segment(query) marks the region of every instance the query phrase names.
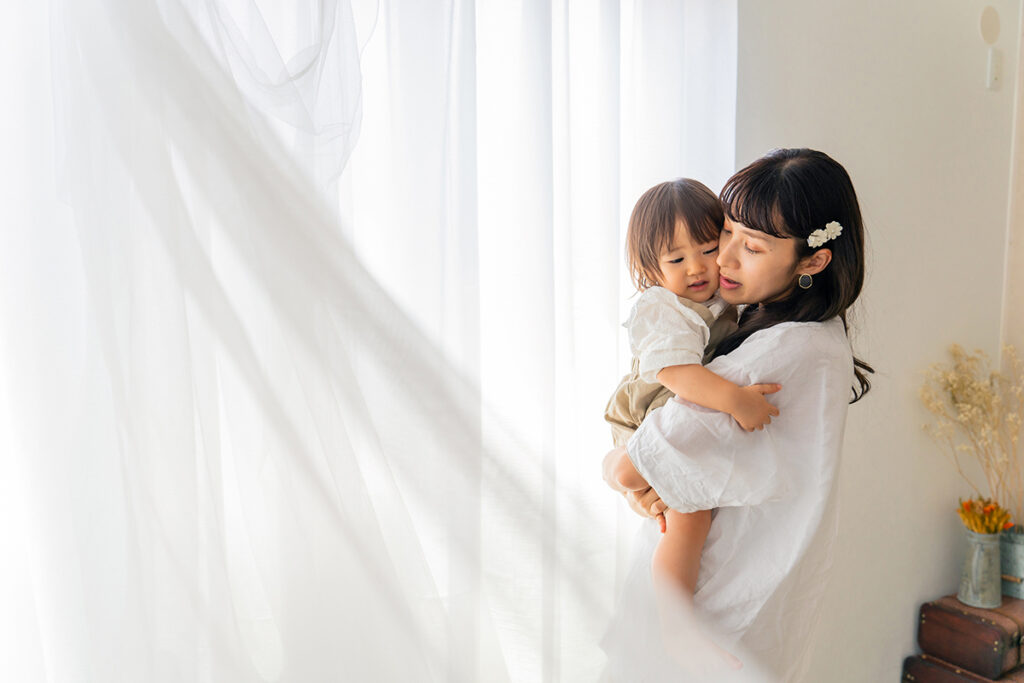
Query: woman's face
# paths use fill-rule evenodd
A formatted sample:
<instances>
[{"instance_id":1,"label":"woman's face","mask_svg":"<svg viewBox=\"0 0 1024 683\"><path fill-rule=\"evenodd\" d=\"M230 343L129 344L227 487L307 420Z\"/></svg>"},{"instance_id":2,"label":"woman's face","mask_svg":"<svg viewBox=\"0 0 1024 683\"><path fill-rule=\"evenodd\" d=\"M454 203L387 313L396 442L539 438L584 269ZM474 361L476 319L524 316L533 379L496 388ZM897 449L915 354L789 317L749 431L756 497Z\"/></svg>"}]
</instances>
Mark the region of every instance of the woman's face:
<instances>
[{"instance_id":1,"label":"woman's face","mask_svg":"<svg viewBox=\"0 0 1024 683\"><path fill-rule=\"evenodd\" d=\"M720 293L723 299L732 304L755 304L772 302L785 297L793 290L797 276L796 269L798 261L794 239L774 237L732 221L726 217L720 240L717 260L720 270Z\"/></svg>"}]
</instances>

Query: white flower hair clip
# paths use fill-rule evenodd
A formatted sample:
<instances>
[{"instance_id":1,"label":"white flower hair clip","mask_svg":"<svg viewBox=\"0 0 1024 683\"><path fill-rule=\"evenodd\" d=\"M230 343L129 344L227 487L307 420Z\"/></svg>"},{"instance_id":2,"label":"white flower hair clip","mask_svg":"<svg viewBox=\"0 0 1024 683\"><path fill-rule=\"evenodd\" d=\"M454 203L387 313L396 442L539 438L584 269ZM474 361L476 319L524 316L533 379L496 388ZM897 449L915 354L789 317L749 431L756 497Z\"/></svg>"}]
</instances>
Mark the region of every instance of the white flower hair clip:
<instances>
[{"instance_id":1,"label":"white flower hair clip","mask_svg":"<svg viewBox=\"0 0 1024 683\"><path fill-rule=\"evenodd\" d=\"M842 227L837 221L833 221L827 224L825 228L816 230L811 233L807 240L810 247L817 248L821 246L826 242L840 236L842 232Z\"/></svg>"}]
</instances>

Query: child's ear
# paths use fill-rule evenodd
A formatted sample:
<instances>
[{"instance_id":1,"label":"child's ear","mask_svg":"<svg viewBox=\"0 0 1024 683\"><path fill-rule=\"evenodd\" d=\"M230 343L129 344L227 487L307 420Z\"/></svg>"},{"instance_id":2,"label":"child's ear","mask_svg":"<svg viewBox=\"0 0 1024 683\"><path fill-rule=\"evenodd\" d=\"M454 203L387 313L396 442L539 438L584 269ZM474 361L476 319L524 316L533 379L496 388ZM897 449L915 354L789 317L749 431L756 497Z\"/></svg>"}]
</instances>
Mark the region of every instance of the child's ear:
<instances>
[{"instance_id":1,"label":"child's ear","mask_svg":"<svg viewBox=\"0 0 1024 683\"><path fill-rule=\"evenodd\" d=\"M818 250L810 256L800 260L797 265L797 273L815 275L824 270L832 260L832 251L826 247Z\"/></svg>"}]
</instances>

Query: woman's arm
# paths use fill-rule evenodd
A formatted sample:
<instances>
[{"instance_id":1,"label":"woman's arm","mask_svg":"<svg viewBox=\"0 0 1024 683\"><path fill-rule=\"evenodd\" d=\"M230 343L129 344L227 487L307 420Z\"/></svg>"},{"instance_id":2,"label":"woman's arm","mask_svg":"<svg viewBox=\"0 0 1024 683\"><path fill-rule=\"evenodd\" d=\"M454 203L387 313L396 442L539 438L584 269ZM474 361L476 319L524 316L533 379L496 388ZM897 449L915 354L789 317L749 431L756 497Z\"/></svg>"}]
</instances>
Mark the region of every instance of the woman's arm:
<instances>
[{"instance_id":1,"label":"woman's arm","mask_svg":"<svg viewBox=\"0 0 1024 683\"><path fill-rule=\"evenodd\" d=\"M682 512L741 505L754 505L782 498L790 491L789 461L794 456L784 451L791 447L781 430L747 432L739 428L729 415L677 401L669 401L665 406L649 414L626 446L631 464L643 479L650 483L669 507Z\"/></svg>"},{"instance_id":2,"label":"woman's arm","mask_svg":"<svg viewBox=\"0 0 1024 683\"><path fill-rule=\"evenodd\" d=\"M809 323L781 326L750 338L730 355L716 358L708 368L741 385L751 376L768 378L786 387L775 396L781 415L769 431L746 432L738 428L730 416L686 402L671 401L648 415L625 447L633 465L670 508L683 512L723 507L757 505L786 498L819 468L834 468L837 455L836 434L842 434L853 376L852 357L841 321L835 319L826 323Z\"/></svg>"},{"instance_id":3,"label":"woman's arm","mask_svg":"<svg viewBox=\"0 0 1024 683\"><path fill-rule=\"evenodd\" d=\"M781 390L780 384L756 384L742 387L697 364L663 367L657 374L657 381L683 399L714 410L729 414L747 431L758 429L771 422L771 417L780 415L778 409L763 396Z\"/></svg>"}]
</instances>

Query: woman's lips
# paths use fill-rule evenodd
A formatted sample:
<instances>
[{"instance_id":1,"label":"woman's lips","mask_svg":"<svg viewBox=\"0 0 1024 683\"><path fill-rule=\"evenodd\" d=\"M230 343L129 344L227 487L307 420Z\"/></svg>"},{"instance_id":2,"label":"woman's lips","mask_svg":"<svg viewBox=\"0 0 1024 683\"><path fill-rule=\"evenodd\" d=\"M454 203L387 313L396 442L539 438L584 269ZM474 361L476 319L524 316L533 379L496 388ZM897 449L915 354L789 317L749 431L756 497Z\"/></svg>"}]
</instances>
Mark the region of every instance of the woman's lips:
<instances>
[{"instance_id":1,"label":"woman's lips","mask_svg":"<svg viewBox=\"0 0 1024 683\"><path fill-rule=\"evenodd\" d=\"M720 276L720 286L725 289L734 289L739 287L740 283L734 281L729 279L724 276Z\"/></svg>"}]
</instances>

